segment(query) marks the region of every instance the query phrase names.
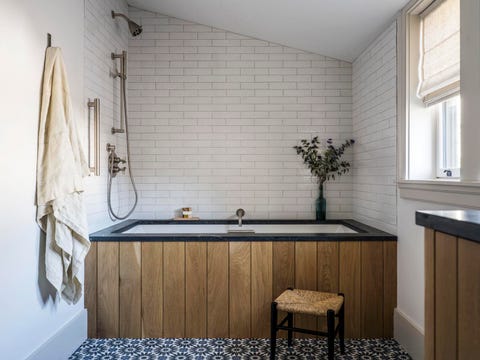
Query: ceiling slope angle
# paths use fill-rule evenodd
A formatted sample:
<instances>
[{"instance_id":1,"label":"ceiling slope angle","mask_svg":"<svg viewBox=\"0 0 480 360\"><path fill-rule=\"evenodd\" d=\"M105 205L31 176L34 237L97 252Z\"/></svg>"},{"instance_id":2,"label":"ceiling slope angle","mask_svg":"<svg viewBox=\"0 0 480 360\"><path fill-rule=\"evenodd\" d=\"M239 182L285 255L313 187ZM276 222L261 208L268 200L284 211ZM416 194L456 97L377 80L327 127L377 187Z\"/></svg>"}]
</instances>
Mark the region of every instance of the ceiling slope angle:
<instances>
[{"instance_id":1,"label":"ceiling slope angle","mask_svg":"<svg viewBox=\"0 0 480 360\"><path fill-rule=\"evenodd\" d=\"M217 28L287 46L351 62L392 22L397 13L409 0L128 0L129 5L142 9Z\"/></svg>"}]
</instances>

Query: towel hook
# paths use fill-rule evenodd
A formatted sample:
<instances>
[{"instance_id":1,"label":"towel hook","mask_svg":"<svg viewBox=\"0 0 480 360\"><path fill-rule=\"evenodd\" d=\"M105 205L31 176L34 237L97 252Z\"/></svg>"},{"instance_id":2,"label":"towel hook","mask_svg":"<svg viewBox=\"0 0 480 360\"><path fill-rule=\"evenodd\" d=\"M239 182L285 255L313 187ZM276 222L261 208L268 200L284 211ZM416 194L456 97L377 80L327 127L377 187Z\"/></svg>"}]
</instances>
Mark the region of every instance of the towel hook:
<instances>
[{"instance_id":1,"label":"towel hook","mask_svg":"<svg viewBox=\"0 0 480 360\"><path fill-rule=\"evenodd\" d=\"M49 33L47 33L47 47L51 47L52 45L52 35Z\"/></svg>"}]
</instances>

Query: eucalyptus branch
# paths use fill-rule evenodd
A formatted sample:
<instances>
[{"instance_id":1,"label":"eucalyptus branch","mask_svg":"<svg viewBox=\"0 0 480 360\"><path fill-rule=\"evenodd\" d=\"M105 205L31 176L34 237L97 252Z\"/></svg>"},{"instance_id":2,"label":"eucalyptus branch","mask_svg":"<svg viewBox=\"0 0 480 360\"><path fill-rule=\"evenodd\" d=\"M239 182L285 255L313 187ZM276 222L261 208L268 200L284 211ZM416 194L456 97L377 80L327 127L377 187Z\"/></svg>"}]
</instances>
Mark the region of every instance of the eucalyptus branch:
<instances>
[{"instance_id":1,"label":"eucalyptus branch","mask_svg":"<svg viewBox=\"0 0 480 360\"><path fill-rule=\"evenodd\" d=\"M326 181L345 174L349 172L350 167L350 163L341 159L346 149L353 145L355 142L353 139L347 140L341 145L336 148L333 144L332 139L328 139L326 148L321 149L321 143L318 138L318 135L309 141L305 139L302 139L299 146L293 146L299 156L301 156L305 165L309 168L312 175L317 178L319 184L323 184Z\"/></svg>"}]
</instances>

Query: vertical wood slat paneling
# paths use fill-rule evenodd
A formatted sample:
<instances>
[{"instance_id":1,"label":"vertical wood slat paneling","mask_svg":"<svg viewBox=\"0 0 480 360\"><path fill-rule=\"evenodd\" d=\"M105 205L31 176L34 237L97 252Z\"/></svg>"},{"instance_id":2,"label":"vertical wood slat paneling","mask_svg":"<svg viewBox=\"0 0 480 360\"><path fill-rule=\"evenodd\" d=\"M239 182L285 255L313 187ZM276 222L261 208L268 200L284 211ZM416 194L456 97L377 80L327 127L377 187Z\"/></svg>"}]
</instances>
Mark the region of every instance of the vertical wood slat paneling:
<instances>
[{"instance_id":1,"label":"vertical wood slat paneling","mask_svg":"<svg viewBox=\"0 0 480 360\"><path fill-rule=\"evenodd\" d=\"M97 338L97 242L92 242L89 252L86 257L85 262L85 288L84 305L87 310L88 322L87 320L88 328L88 338Z\"/></svg>"},{"instance_id":2,"label":"vertical wood slat paneling","mask_svg":"<svg viewBox=\"0 0 480 360\"><path fill-rule=\"evenodd\" d=\"M164 310L163 314L164 324L164 337L185 337L185 242L164 242L164 253L163 262L164 268L163 272L164 276Z\"/></svg>"},{"instance_id":3,"label":"vertical wood slat paneling","mask_svg":"<svg viewBox=\"0 0 480 360\"><path fill-rule=\"evenodd\" d=\"M290 287L295 287L295 242L273 242L273 298L277 297L285 290Z\"/></svg>"},{"instance_id":4,"label":"vertical wood slat paneling","mask_svg":"<svg viewBox=\"0 0 480 360\"><path fill-rule=\"evenodd\" d=\"M98 260L97 265L97 276L98 282L97 289L98 293L97 298L98 303L97 308L97 335L101 338L110 338L119 337L119 242L99 242L97 245L97 256Z\"/></svg>"},{"instance_id":5,"label":"vertical wood slat paneling","mask_svg":"<svg viewBox=\"0 0 480 360\"><path fill-rule=\"evenodd\" d=\"M147 338L158 338L163 337L163 242L142 242L142 301L142 337Z\"/></svg>"},{"instance_id":6,"label":"vertical wood slat paneling","mask_svg":"<svg viewBox=\"0 0 480 360\"><path fill-rule=\"evenodd\" d=\"M232 338L247 338L251 336L251 256L251 242L230 242L229 246L230 262L229 295L230 299L229 308L229 336Z\"/></svg>"},{"instance_id":7,"label":"vertical wood slat paneling","mask_svg":"<svg viewBox=\"0 0 480 360\"><path fill-rule=\"evenodd\" d=\"M251 242L251 321L252 331L251 336L258 338L266 338L270 336L270 307L272 300L272 286L273 282L272 265L272 257L273 255L272 242Z\"/></svg>"},{"instance_id":8,"label":"vertical wood slat paneling","mask_svg":"<svg viewBox=\"0 0 480 360\"><path fill-rule=\"evenodd\" d=\"M288 288L295 288L295 242L273 242L273 295L272 299L275 299L284 291ZM281 330L278 334L279 337L287 337L287 333ZM283 319L287 313L279 312L278 317Z\"/></svg>"},{"instance_id":9,"label":"vertical wood slat paneling","mask_svg":"<svg viewBox=\"0 0 480 360\"><path fill-rule=\"evenodd\" d=\"M361 286L361 327L362 329L361 334L362 338L379 338L383 337L383 318L384 312L383 305L383 287L384 283L383 272L378 270L383 268L383 243L378 241L361 241Z\"/></svg>"},{"instance_id":10,"label":"vertical wood slat paneling","mask_svg":"<svg viewBox=\"0 0 480 360\"><path fill-rule=\"evenodd\" d=\"M457 358L457 292L457 240L454 236L447 235L436 231L435 236L435 334L435 360L448 360Z\"/></svg>"},{"instance_id":11,"label":"vertical wood slat paneling","mask_svg":"<svg viewBox=\"0 0 480 360\"><path fill-rule=\"evenodd\" d=\"M186 337L197 338L205 338L207 334L207 244L204 242L188 242L186 245L186 281L186 306L185 329Z\"/></svg>"},{"instance_id":12,"label":"vertical wood slat paneling","mask_svg":"<svg viewBox=\"0 0 480 360\"><path fill-rule=\"evenodd\" d=\"M338 293L339 271L339 249L338 242L317 242L317 290L323 292L329 292ZM327 331L326 321L326 317L318 317L317 322L317 327L319 331Z\"/></svg>"},{"instance_id":13,"label":"vertical wood slat paneling","mask_svg":"<svg viewBox=\"0 0 480 360\"><path fill-rule=\"evenodd\" d=\"M296 242L295 247L295 288L307 290L317 290L317 242ZM301 328L316 329L317 325L317 320L315 316L301 315L295 315L294 317L295 325ZM312 335L300 334L296 334L297 337L313 337Z\"/></svg>"},{"instance_id":14,"label":"vertical wood slat paneling","mask_svg":"<svg viewBox=\"0 0 480 360\"><path fill-rule=\"evenodd\" d=\"M388 338L393 338L394 328L393 317L397 302L397 243L393 241L383 241L384 257L383 271L384 277L384 288L383 299L384 303L383 330L383 337Z\"/></svg>"},{"instance_id":15,"label":"vertical wood slat paneling","mask_svg":"<svg viewBox=\"0 0 480 360\"><path fill-rule=\"evenodd\" d=\"M388 337L387 329L391 328L396 288L396 242L371 242L363 245L359 242L235 242L210 242L188 243L180 242L108 243L96 243L98 285L95 305L88 305L89 312L94 313L91 308L97 306L98 317L96 324L91 319L90 332L102 337L134 336L151 337L181 337L185 336L232 337L269 336L269 306L271 301L289 286L322 291L341 292L346 293L346 337L360 337L363 329L364 336L381 336L380 327ZM296 325L314 329L318 323L315 317L297 316ZM86 289L94 285L95 263L86 272ZM141 332L139 333L139 307L141 303ZM141 247L141 256L135 254L136 247ZM318 325L322 330L325 322L319 319ZM142 260L140 268L138 257Z\"/></svg>"},{"instance_id":16,"label":"vertical wood slat paneling","mask_svg":"<svg viewBox=\"0 0 480 360\"><path fill-rule=\"evenodd\" d=\"M477 359L480 353L480 279L480 244L460 238L458 245L458 360L470 360Z\"/></svg>"},{"instance_id":17,"label":"vertical wood slat paneling","mask_svg":"<svg viewBox=\"0 0 480 360\"><path fill-rule=\"evenodd\" d=\"M425 276L425 355L425 360L435 360L435 275L435 232L431 229L426 228L424 238Z\"/></svg>"},{"instance_id":18,"label":"vertical wood slat paneling","mask_svg":"<svg viewBox=\"0 0 480 360\"><path fill-rule=\"evenodd\" d=\"M229 243L225 242L210 242L206 245L208 246L207 255L208 266L207 285L208 289L207 294L207 336L211 338L220 337L229 337Z\"/></svg>"},{"instance_id":19,"label":"vertical wood slat paneling","mask_svg":"<svg viewBox=\"0 0 480 360\"><path fill-rule=\"evenodd\" d=\"M317 279L318 283L317 287L318 291L338 293L339 269L339 249L338 242L317 242L317 256L318 272Z\"/></svg>"},{"instance_id":20,"label":"vertical wood slat paneling","mask_svg":"<svg viewBox=\"0 0 480 360\"><path fill-rule=\"evenodd\" d=\"M119 247L119 336L127 338L141 338L142 334L141 327L142 320L141 309L141 242L120 242Z\"/></svg>"},{"instance_id":21,"label":"vertical wood slat paneling","mask_svg":"<svg viewBox=\"0 0 480 360\"><path fill-rule=\"evenodd\" d=\"M361 246L360 248L361 242L339 242L339 292L345 293L345 336L349 338L359 338L361 335Z\"/></svg>"}]
</instances>

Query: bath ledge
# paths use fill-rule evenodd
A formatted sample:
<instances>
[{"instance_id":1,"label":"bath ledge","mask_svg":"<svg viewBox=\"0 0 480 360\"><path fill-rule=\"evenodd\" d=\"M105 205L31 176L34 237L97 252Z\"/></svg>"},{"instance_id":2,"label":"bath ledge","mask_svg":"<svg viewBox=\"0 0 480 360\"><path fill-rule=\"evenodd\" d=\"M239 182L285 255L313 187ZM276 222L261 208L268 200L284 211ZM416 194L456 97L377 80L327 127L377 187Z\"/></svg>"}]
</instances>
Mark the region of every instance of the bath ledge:
<instances>
[{"instance_id":1,"label":"bath ledge","mask_svg":"<svg viewBox=\"0 0 480 360\"><path fill-rule=\"evenodd\" d=\"M421 211L416 211L416 224L441 232L451 235L480 243L480 210L443 210L431 211L423 210Z\"/></svg>"},{"instance_id":2,"label":"bath ledge","mask_svg":"<svg viewBox=\"0 0 480 360\"><path fill-rule=\"evenodd\" d=\"M185 226L198 225L236 225L238 220L203 220L193 221L163 220L138 220L127 220L90 234L90 240L95 242L112 241L125 241L129 242L136 241L144 242L153 241L264 241L397 241L396 236L366 225L357 221L348 219L342 220L329 220L320 222L311 220L244 220L243 225L246 229L250 225L333 225L344 226L353 232L332 232L290 233L257 233L249 232L241 233L237 232L225 233L157 233L133 233L128 231L136 226L149 225Z\"/></svg>"}]
</instances>

